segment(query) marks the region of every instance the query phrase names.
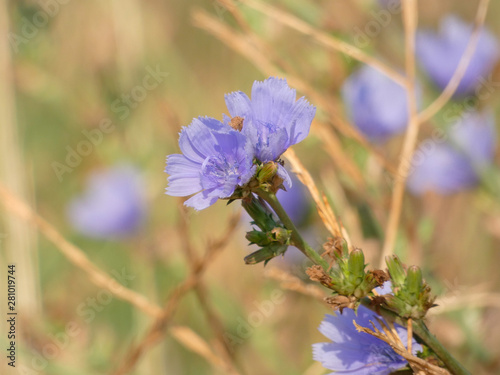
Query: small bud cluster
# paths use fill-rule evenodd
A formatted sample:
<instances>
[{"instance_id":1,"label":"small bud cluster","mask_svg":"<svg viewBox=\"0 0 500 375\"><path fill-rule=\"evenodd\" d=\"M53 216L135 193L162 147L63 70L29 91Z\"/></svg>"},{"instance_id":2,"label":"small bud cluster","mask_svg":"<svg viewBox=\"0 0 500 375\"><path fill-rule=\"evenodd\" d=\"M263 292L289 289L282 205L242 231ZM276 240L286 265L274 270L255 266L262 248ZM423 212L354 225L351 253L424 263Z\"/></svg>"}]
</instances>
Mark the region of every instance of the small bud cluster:
<instances>
[{"instance_id":1,"label":"small bud cluster","mask_svg":"<svg viewBox=\"0 0 500 375\"><path fill-rule=\"evenodd\" d=\"M366 265L363 251L360 249L355 249L349 252L348 246L337 239L330 239L324 246L328 251L333 260L328 276L320 267L312 267L308 270L308 274L312 280L319 281L325 286L334 291L334 296L329 299L329 304L336 309L342 310L347 307L351 308L359 306L359 300L370 295L373 289L381 285L388 279L387 275L382 271L365 271ZM318 275L322 270L325 275Z\"/></svg>"},{"instance_id":2,"label":"small bud cluster","mask_svg":"<svg viewBox=\"0 0 500 375\"><path fill-rule=\"evenodd\" d=\"M283 225L275 220L264 202L260 201L252 195L241 202L244 208L253 219L252 223L260 229L247 232L246 237L250 244L256 244L262 248L245 257L245 264L256 264L264 261L266 265L272 258L285 253L290 243L291 231L286 229Z\"/></svg>"},{"instance_id":3,"label":"small bud cluster","mask_svg":"<svg viewBox=\"0 0 500 375\"><path fill-rule=\"evenodd\" d=\"M386 263L391 277L393 294L385 296L384 308L385 307L395 312L401 317L415 319L422 319L430 308L434 306L435 296L432 295L430 286L423 280L421 269L417 266L411 266L406 271L405 267L397 256L394 255L386 258Z\"/></svg>"}]
</instances>

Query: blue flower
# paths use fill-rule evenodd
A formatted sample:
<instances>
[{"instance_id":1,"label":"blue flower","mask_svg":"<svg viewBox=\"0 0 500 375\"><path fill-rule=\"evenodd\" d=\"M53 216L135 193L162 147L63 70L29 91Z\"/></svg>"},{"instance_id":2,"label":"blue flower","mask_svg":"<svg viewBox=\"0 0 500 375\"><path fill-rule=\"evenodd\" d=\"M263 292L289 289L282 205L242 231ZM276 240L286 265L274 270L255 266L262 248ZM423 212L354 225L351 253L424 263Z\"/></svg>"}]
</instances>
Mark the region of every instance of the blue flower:
<instances>
[{"instance_id":1,"label":"blue flower","mask_svg":"<svg viewBox=\"0 0 500 375\"><path fill-rule=\"evenodd\" d=\"M289 147L300 142L308 135L312 121L316 112L316 108L308 103L304 96L296 101L296 91L288 86L286 80L271 77L262 82L254 82L250 100L246 94L240 91L226 94L225 99L231 117L239 117L243 119L242 133L246 135L253 146L255 155L258 160L264 163L277 160ZM289 177L285 170L279 165L278 175L284 179L290 185ZM225 115L224 122L228 123L231 119Z\"/></svg>"},{"instance_id":2,"label":"blue flower","mask_svg":"<svg viewBox=\"0 0 500 375\"><path fill-rule=\"evenodd\" d=\"M494 156L496 144L496 138L493 113L489 112L481 113L474 112L466 114L462 120L453 125L448 135L448 140L443 143L430 142L430 147L423 143L416 152L412 161L413 169L408 179L408 188L414 194L419 195L431 190L443 194L449 194L475 186L479 182L481 173L489 166Z\"/></svg>"},{"instance_id":3,"label":"blue flower","mask_svg":"<svg viewBox=\"0 0 500 375\"><path fill-rule=\"evenodd\" d=\"M310 195L305 187L294 174L290 174L292 183L292 186L285 191L280 189L276 194L278 199L290 218L299 229L302 225L306 224L312 203Z\"/></svg>"},{"instance_id":4,"label":"blue flower","mask_svg":"<svg viewBox=\"0 0 500 375\"><path fill-rule=\"evenodd\" d=\"M348 111L352 120L357 128L367 137L372 141L376 142L380 142L384 141L392 135L403 132L407 126L408 120L408 113L407 98L405 89L383 74L372 68L365 65L348 77L343 86L342 91L342 95Z\"/></svg>"},{"instance_id":5,"label":"blue flower","mask_svg":"<svg viewBox=\"0 0 500 375\"><path fill-rule=\"evenodd\" d=\"M472 31L472 26L465 23L456 16L448 16L441 21L439 34L426 30L417 32L416 53L421 65L434 82L440 89L444 89L453 75L465 50ZM479 83L480 78L489 74L500 56L498 42L490 32L483 28L474 54L464 76L461 81L455 94L458 96L472 93Z\"/></svg>"},{"instance_id":6,"label":"blue flower","mask_svg":"<svg viewBox=\"0 0 500 375\"><path fill-rule=\"evenodd\" d=\"M186 201L185 205L201 210L206 208L213 204L220 198L226 198L231 196L237 187L246 184L256 171L253 165L253 152L244 134L237 131L215 119L206 117L199 117L181 131L179 145L183 154L175 154L167 156L167 165L165 171L169 174L168 181L169 185L166 192L170 196L187 196L198 193Z\"/></svg>"},{"instance_id":7,"label":"blue flower","mask_svg":"<svg viewBox=\"0 0 500 375\"><path fill-rule=\"evenodd\" d=\"M121 165L105 170L92 173L88 179L86 190L83 194L71 201L68 207L68 215L70 223L81 233L92 238L116 238L134 234L139 228L144 220L146 212L146 206L144 198L144 188L138 171L130 166Z\"/></svg>"},{"instance_id":8,"label":"blue flower","mask_svg":"<svg viewBox=\"0 0 500 375\"><path fill-rule=\"evenodd\" d=\"M376 320L379 316L365 307L360 305L356 315L352 309L344 309L343 313L338 315L326 315L319 328L320 332L333 342L313 344L313 355L314 359L321 362L324 367L333 371L330 375L337 374L362 375L387 375L406 366L407 362L404 358L395 353L390 345L373 336L356 330L353 320L361 327L372 328L371 321L381 330L381 327ZM405 347L407 342L407 329L395 324L396 330ZM423 348L413 339L412 353L415 354Z\"/></svg>"}]
</instances>

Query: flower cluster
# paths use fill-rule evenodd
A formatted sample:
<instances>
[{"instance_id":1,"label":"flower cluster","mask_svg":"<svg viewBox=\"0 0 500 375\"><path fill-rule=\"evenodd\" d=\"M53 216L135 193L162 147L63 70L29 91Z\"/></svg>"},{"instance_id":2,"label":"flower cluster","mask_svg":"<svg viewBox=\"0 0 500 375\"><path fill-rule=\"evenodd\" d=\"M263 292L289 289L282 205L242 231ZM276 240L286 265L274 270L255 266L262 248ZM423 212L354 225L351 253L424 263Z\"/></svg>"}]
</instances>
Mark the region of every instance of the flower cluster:
<instances>
[{"instance_id":1,"label":"flower cluster","mask_svg":"<svg viewBox=\"0 0 500 375\"><path fill-rule=\"evenodd\" d=\"M255 175L262 164L277 161L287 148L302 141L308 134L316 109L303 98L296 100L296 92L288 86L285 79L271 77L262 82L255 82L252 89L251 99L241 91L226 94L225 100L231 117L224 115L223 122L209 117L194 119L192 123L181 131L179 144L182 154L174 154L167 157L166 171L169 175L167 194L174 196L187 196L198 193L184 203L188 206L201 210L213 204L219 199L230 198L238 188L246 185ZM290 177L281 164L275 163L275 172L287 186L291 186Z\"/></svg>"}]
</instances>

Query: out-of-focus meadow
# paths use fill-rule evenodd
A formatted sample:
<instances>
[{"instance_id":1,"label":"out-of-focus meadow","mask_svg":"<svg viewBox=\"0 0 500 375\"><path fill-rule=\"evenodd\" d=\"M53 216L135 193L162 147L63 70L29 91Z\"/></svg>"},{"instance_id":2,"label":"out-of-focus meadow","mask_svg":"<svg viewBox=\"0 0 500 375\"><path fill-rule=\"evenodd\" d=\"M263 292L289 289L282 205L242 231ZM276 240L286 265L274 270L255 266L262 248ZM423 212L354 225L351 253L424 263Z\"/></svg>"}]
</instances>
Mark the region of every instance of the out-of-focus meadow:
<instances>
[{"instance_id":1,"label":"out-of-focus meadow","mask_svg":"<svg viewBox=\"0 0 500 375\"><path fill-rule=\"evenodd\" d=\"M0 182L51 224L41 233L20 206L2 193L2 200L13 203L7 211L3 203L0 231L1 307L5 308L7 264L16 263L18 315L17 369L8 369L3 349L1 374L235 374L324 374L328 372L312 359L311 344L326 341L316 329L329 309L321 302L320 284L306 287L305 262L298 256L272 261L265 267L244 265L243 258L249 251L244 238L249 219L238 219L239 202L227 206L222 201L200 213L182 206L183 199L166 196L165 155L180 152L177 143L179 130L197 116L221 117L227 112L223 94L239 90L249 93L253 82L277 74L319 108L309 137L293 149L323 191L357 247L361 247L375 268L378 264L393 191L391 172L396 168L404 137L404 132L383 143L369 143L352 127L340 93L343 82L361 63L323 44L318 36L282 24L288 13L319 31L358 47L400 71L404 71L404 31L400 12L381 19L381 5L376 1L282 0L267 2L282 12L276 15L250 5L262 2L200 0L188 1L133 0L39 1L20 0L0 2ZM406 264L420 264L441 305L429 315L429 327L474 374L491 374L500 372L500 272L500 204L493 176L491 182L446 196L430 192L421 196L405 195L395 249ZM83 194L90 174L115 165L133 165L140 173L139 181L146 202L139 229L127 236L92 238L71 224L69 203ZM472 24L479 1L418 1L419 25L435 30L441 18L452 12ZM312 243L322 244L329 236L311 202L304 227ZM148 300L140 309L137 295L130 296L131 303L105 289L107 280L96 267ZM423 108L441 93L418 68ZM500 71L492 71L493 93L476 105L498 111ZM491 1L485 24L500 39L499 2ZM419 140L429 137L434 126L447 125L442 111L421 126ZM7 311L2 310L1 348L7 348L4 317ZM79 248L94 265L86 264L72 244ZM498 174L500 154L496 153L493 175ZM46 238L47 231L55 236L55 243ZM104 217L107 211L105 199L101 207Z\"/></svg>"}]
</instances>

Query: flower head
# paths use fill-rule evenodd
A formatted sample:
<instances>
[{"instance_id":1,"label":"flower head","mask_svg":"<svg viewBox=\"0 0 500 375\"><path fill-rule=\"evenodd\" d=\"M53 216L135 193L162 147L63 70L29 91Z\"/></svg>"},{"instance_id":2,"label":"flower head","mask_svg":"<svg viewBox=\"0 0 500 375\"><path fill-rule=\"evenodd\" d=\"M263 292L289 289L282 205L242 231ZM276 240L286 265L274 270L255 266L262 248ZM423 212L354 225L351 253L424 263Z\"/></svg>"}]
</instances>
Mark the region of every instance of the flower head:
<instances>
[{"instance_id":1,"label":"flower head","mask_svg":"<svg viewBox=\"0 0 500 375\"><path fill-rule=\"evenodd\" d=\"M390 345L373 336L363 332L358 332L353 323L353 319L359 326L372 328L370 321L374 323L378 329L382 329L376 320L379 316L363 306L359 306L356 315L352 309L344 309L343 313L338 315L326 315L319 329L322 334L333 341L328 343L318 343L313 345L313 356L315 360L320 361L325 368L333 370L335 374L366 375L387 375L406 366L407 362L404 358L395 353ZM407 340L407 329L395 324L396 330L401 340L406 346ZM413 355L422 350L421 346L413 340L412 349Z\"/></svg>"},{"instance_id":2,"label":"flower head","mask_svg":"<svg viewBox=\"0 0 500 375\"><path fill-rule=\"evenodd\" d=\"M123 165L92 173L88 179L86 192L71 201L68 208L68 215L70 223L82 234L95 238L111 238L120 237L132 234L139 228L145 218L146 208L144 198L143 185L138 171L132 167Z\"/></svg>"},{"instance_id":3,"label":"flower head","mask_svg":"<svg viewBox=\"0 0 500 375\"><path fill-rule=\"evenodd\" d=\"M179 145L183 154L175 154L167 156L167 165L165 171L170 175L168 179L169 185L165 193L172 196L187 196L198 193L186 201L185 205L201 210L213 204L220 198L226 198L232 195L237 186L241 186L248 182L255 172L253 164L253 153L245 135L237 131L215 119L206 117L199 117L181 131Z\"/></svg>"},{"instance_id":4,"label":"flower head","mask_svg":"<svg viewBox=\"0 0 500 375\"><path fill-rule=\"evenodd\" d=\"M421 146L416 152L412 162L413 170L408 179L408 188L414 194L419 195L431 190L443 194L450 194L474 186L479 182L481 173L491 162L495 152L496 138L493 114L489 112L477 113L468 113L461 121L452 126L446 142L438 144L433 143L433 148Z\"/></svg>"},{"instance_id":5,"label":"flower head","mask_svg":"<svg viewBox=\"0 0 500 375\"><path fill-rule=\"evenodd\" d=\"M342 95L353 122L358 129L367 137L373 141L380 142L385 140L392 135L402 132L406 128L408 121L408 110L406 93L405 89L378 71L368 66L364 66L352 74L345 82L342 89Z\"/></svg>"},{"instance_id":6,"label":"flower head","mask_svg":"<svg viewBox=\"0 0 500 375\"><path fill-rule=\"evenodd\" d=\"M311 124L316 112L316 108L308 103L304 96L296 101L296 91L288 86L286 80L271 77L262 82L254 82L250 100L246 94L240 91L227 94L225 100L231 117L239 117L243 119L242 131L249 139L254 148L256 158L263 163L276 160L292 145L299 143L308 135ZM225 122L231 121L226 115Z\"/></svg>"},{"instance_id":7,"label":"flower head","mask_svg":"<svg viewBox=\"0 0 500 375\"><path fill-rule=\"evenodd\" d=\"M416 45L417 56L422 66L434 82L440 89L444 89L449 82L454 73L465 50L472 31L472 26L465 23L456 16L448 16L441 22L439 34L426 30L418 31ZM456 91L456 96L470 94L480 82L480 78L486 76L493 68L500 55L498 43L495 38L487 29L483 28L475 51L464 76L461 81Z\"/></svg>"}]
</instances>

